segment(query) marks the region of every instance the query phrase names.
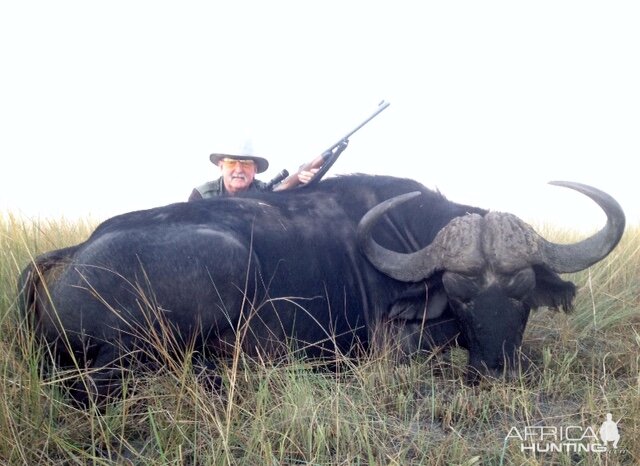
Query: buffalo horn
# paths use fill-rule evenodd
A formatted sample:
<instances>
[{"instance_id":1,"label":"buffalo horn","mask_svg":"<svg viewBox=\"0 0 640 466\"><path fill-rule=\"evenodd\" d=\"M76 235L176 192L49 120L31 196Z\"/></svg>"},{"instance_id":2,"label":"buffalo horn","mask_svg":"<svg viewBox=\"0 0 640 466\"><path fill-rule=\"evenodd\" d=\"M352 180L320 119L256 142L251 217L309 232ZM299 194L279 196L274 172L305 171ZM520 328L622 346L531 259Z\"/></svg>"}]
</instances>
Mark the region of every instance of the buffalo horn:
<instances>
[{"instance_id":1,"label":"buffalo horn","mask_svg":"<svg viewBox=\"0 0 640 466\"><path fill-rule=\"evenodd\" d=\"M419 195L418 191L390 198L371 209L361 219L358 230L358 241L364 253L377 269L397 280L408 282L420 281L437 270L469 271L482 266L482 251L488 249L479 245L481 228L486 227L483 217L474 214L455 218L440 231L432 243L419 251L407 254L391 251L378 244L372 237L371 231L381 216L391 209ZM621 239L625 225L625 216L619 204L609 195L595 188L580 183L561 181L554 181L549 184L567 187L580 192L594 200L604 211L607 217L607 221L604 227L589 238L573 244L558 244L549 242L537 234L527 225L518 219L507 214L497 214L498 223L506 225L507 221L523 233L523 238L528 238L529 246L522 251L528 257L521 257L522 261L512 258L522 266L526 264L545 264L557 273L570 273L585 269L606 257Z\"/></svg>"},{"instance_id":2,"label":"buffalo horn","mask_svg":"<svg viewBox=\"0 0 640 466\"><path fill-rule=\"evenodd\" d=\"M421 194L420 192L412 192L391 198L382 202L368 211L359 222L358 231L358 242L364 254L377 269L395 279L405 282L415 282L419 281L441 267L443 249L434 246L437 239L428 246L417 252L406 254L392 251L379 245L372 237L372 229L379 219L383 215L389 210ZM438 236L442 234L441 230Z\"/></svg>"},{"instance_id":3,"label":"buffalo horn","mask_svg":"<svg viewBox=\"0 0 640 466\"><path fill-rule=\"evenodd\" d=\"M601 207L607 216L607 221L603 228L593 235L579 242L571 244L561 244L551 243L540 236L540 248L542 262L558 273L571 273L586 269L606 257L620 241L625 229L625 215L619 203L609 195L593 187L579 183L563 181L553 181L548 184L566 187L577 191L589 197Z\"/></svg>"}]
</instances>

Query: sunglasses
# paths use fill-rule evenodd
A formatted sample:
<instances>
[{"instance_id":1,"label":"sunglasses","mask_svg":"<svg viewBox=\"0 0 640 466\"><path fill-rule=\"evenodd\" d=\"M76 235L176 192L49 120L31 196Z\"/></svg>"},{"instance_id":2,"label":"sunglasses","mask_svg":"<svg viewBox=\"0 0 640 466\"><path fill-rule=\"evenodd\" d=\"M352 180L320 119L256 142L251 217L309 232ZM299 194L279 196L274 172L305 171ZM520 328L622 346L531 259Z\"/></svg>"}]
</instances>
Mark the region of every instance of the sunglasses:
<instances>
[{"instance_id":1,"label":"sunglasses","mask_svg":"<svg viewBox=\"0 0 640 466\"><path fill-rule=\"evenodd\" d=\"M242 168L250 168L255 166L255 162L253 160L235 159L225 158L221 160L224 168L231 169L239 166Z\"/></svg>"}]
</instances>

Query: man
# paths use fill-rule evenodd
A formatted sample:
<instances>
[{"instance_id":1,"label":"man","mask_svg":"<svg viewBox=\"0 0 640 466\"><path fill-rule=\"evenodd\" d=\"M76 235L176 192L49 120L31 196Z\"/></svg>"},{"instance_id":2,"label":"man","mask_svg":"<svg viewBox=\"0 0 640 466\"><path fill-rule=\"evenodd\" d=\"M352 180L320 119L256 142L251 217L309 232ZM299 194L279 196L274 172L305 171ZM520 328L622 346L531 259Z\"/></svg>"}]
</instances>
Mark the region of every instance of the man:
<instances>
[{"instance_id":1,"label":"man","mask_svg":"<svg viewBox=\"0 0 640 466\"><path fill-rule=\"evenodd\" d=\"M239 150L226 153L214 153L210 155L210 161L221 169L221 178L203 184L194 189L187 200L192 201L219 196L232 196L245 191L266 191L268 187L267 183L255 179L255 175L267 170L269 163L266 159L255 155L250 140L243 142ZM298 176L301 183L307 183L317 170L299 172Z\"/></svg>"}]
</instances>

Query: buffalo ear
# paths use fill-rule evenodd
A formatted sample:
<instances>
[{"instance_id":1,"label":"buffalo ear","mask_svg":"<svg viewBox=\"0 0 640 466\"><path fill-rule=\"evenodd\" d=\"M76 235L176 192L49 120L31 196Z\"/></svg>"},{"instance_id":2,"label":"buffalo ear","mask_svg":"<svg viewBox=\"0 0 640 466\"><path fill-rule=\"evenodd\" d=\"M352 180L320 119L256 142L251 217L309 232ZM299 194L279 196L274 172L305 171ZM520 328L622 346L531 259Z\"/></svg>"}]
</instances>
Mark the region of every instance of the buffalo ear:
<instances>
[{"instance_id":1,"label":"buffalo ear","mask_svg":"<svg viewBox=\"0 0 640 466\"><path fill-rule=\"evenodd\" d=\"M414 299L408 298L400 298L390 305L388 316L389 320L398 320L411 321L420 319L424 313L425 305L424 299L422 302L418 302Z\"/></svg>"},{"instance_id":2,"label":"buffalo ear","mask_svg":"<svg viewBox=\"0 0 640 466\"><path fill-rule=\"evenodd\" d=\"M415 321L430 320L438 318L442 315L448 305L448 297L442 288L436 287L430 289L423 284L416 284L403 292L389 307L388 320L394 320Z\"/></svg>"},{"instance_id":3,"label":"buffalo ear","mask_svg":"<svg viewBox=\"0 0 640 466\"><path fill-rule=\"evenodd\" d=\"M394 301L389 307L388 316L388 320L400 320L409 321L421 319L424 314L427 296L427 290L424 284L415 284L406 288Z\"/></svg>"},{"instance_id":4,"label":"buffalo ear","mask_svg":"<svg viewBox=\"0 0 640 466\"><path fill-rule=\"evenodd\" d=\"M573 308L573 302L576 292L576 287L572 282L563 280L554 272L545 265L535 265L533 267L536 277L536 286L534 290L526 301L533 308L545 306L556 310L561 308L566 312L570 312Z\"/></svg>"}]
</instances>

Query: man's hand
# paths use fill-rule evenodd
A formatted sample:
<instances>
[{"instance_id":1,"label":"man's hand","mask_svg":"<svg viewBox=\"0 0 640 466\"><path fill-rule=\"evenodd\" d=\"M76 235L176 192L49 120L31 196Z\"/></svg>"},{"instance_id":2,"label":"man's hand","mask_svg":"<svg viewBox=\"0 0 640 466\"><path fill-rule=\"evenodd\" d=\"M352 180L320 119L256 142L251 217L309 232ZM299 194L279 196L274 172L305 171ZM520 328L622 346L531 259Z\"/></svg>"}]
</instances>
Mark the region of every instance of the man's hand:
<instances>
[{"instance_id":1,"label":"man's hand","mask_svg":"<svg viewBox=\"0 0 640 466\"><path fill-rule=\"evenodd\" d=\"M298 178L300 182L300 183L305 184L309 182L315 175L318 171L320 169L316 168L314 168L307 171L300 171L298 174Z\"/></svg>"}]
</instances>

